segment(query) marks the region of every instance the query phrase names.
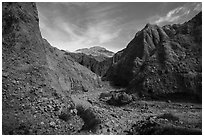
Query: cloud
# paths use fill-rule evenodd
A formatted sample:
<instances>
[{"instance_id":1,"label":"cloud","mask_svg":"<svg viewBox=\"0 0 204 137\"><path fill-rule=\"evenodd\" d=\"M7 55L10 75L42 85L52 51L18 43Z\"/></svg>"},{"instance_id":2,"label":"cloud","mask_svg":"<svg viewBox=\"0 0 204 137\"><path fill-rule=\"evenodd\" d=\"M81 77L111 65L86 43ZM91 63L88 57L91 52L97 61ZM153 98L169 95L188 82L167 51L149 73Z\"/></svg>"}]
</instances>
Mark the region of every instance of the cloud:
<instances>
[{"instance_id":1,"label":"cloud","mask_svg":"<svg viewBox=\"0 0 204 137\"><path fill-rule=\"evenodd\" d=\"M180 7L176 8L170 11L164 16L155 16L153 20L154 20L152 23L160 25L161 24L165 22L171 22L169 23L174 22L175 22L181 18L181 17L190 13L190 10L185 7Z\"/></svg>"},{"instance_id":2,"label":"cloud","mask_svg":"<svg viewBox=\"0 0 204 137\"><path fill-rule=\"evenodd\" d=\"M195 3L190 2L192 3L186 3L183 5L175 8L169 11L164 15L163 16L159 15L158 14L152 17L149 17L147 20L148 22L159 25L163 25L168 24L173 22L174 23L180 23L186 20L188 20L191 18L188 18L194 16L198 12L202 10L202 3L198 2L193 2Z\"/></svg>"},{"instance_id":3,"label":"cloud","mask_svg":"<svg viewBox=\"0 0 204 137\"><path fill-rule=\"evenodd\" d=\"M116 5L101 6L104 4L102 3L52 3L47 5L43 5L44 3L41 4L39 7L40 28L43 36L47 36L44 38L48 39L52 46L56 46L61 49L67 49L71 51L75 51L77 49L84 47L89 47L97 45L101 45L109 42L113 40L119 36L122 29L116 27L118 22L121 19L117 17L113 18L109 15L116 11L114 9L118 6ZM45 6L48 8L43 8Z\"/></svg>"},{"instance_id":4,"label":"cloud","mask_svg":"<svg viewBox=\"0 0 204 137\"><path fill-rule=\"evenodd\" d=\"M44 24L48 24L48 20L41 15L39 15L41 18L40 22L40 26L42 33L51 39L50 41L52 45L56 45L61 49L65 48L65 47L71 51L73 51L79 48L84 47L89 47L106 43L114 39L120 35L121 29L114 29L115 23L116 23L118 19L107 19L103 21L99 21L89 22L85 25L87 25L86 29L83 29L77 25L67 21L66 19L60 18L56 18L53 23L55 24L55 27L49 27Z\"/></svg>"},{"instance_id":5,"label":"cloud","mask_svg":"<svg viewBox=\"0 0 204 137\"><path fill-rule=\"evenodd\" d=\"M202 9L202 3L197 3L199 4L196 4L195 8L192 10L197 11L201 11Z\"/></svg>"},{"instance_id":6,"label":"cloud","mask_svg":"<svg viewBox=\"0 0 204 137\"><path fill-rule=\"evenodd\" d=\"M62 2L52 3L43 3L39 2L41 3L37 3L40 22L40 27L42 35L45 38L50 42L50 44L61 49L72 51L81 48L95 46L103 46L108 49L112 49L115 51L124 48L135 35L137 31L142 29L147 22L159 24L159 25L171 22L177 23L182 21L186 21L193 17L196 14L197 10L201 9L201 3L139 3L135 2L131 3L109 2L108 3L102 2L99 3L95 2L70 2L66 3ZM163 8L163 11L158 9ZM151 19L147 17L152 16Z\"/></svg>"}]
</instances>

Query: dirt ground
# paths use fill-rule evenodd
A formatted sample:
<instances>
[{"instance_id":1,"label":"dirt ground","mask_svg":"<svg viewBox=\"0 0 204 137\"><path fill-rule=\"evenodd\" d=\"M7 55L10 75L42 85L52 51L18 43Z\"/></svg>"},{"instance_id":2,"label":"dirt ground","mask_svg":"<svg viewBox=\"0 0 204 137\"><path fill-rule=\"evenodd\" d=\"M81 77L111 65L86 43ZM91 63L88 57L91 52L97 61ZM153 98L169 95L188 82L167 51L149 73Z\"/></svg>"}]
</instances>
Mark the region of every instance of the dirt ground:
<instances>
[{"instance_id":1,"label":"dirt ground","mask_svg":"<svg viewBox=\"0 0 204 137\"><path fill-rule=\"evenodd\" d=\"M110 105L105 102L100 100L99 97L103 90L98 90L98 92L89 92L82 94L76 94L71 96L76 106L80 105L84 107L85 109L89 109L94 110L95 114L101 121L95 130L87 130L77 131L76 134L99 134L108 135L129 134L131 127L141 121L144 121L148 119L152 119L158 122L163 125L170 125L176 127L183 128L187 130L190 129L194 129L201 133L202 125L202 104L188 103L175 102L167 101L156 101L138 100L134 101L129 104L122 106L114 106ZM173 115L173 118L163 117L161 117L165 114L169 115L167 114Z\"/></svg>"}]
</instances>

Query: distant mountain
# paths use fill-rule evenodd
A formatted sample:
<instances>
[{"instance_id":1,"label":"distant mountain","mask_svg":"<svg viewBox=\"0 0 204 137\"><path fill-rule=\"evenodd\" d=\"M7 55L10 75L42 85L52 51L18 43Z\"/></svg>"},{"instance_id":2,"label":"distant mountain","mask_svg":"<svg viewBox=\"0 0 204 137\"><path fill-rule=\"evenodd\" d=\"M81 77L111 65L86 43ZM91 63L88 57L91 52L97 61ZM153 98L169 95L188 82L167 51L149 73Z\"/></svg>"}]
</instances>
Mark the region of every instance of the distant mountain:
<instances>
[{"instance_id":1,"label":"distant mountain","mask_svg":"<svg viewBox=\"0 0 204 137\"><path fill-rule=\"evenodd\" d=\"M98 46L93 46L95 47L87 48L79 49L74 52L79 53L83 53L87 55L97 56L112 57L114 54L114 52L108 50L102 47Z\"/></svg>"},{"instance_id":2,"label":"distant mountain","mask_svg":"<svg viewBox=\"0 0 204 137\"><path fill-rule=\"evenodd\" d=\"M119 55L115 60L113 56L113 63L104 76L103 79L107 80L112 81L115 85L128 87L128 92L136 93L140 95L156 96L157 97L160 95L172 95L178 93L184 97L189 99L195 97L199 98L193 100L201 100L202 86L201 82L202 80L202 14L201 12L189 21L182 24L167 25L162 27L155 25L147 24L141 31L137 32L135 36L132 41L128 44L126 48L115 55Z\"/></svg>"},{"instance_id":3,"label":"distant mountain","mask_svg":"<svg viewBox=\"0 0 204 137\"><path fill-rule=\"evenodd\" d=\"M172 97L181 101L184 99L198 101L202 102L202 13L200 13L191 20L183 24L168 25L161 27L155 25L147 24L141 31L137 32L133 40L128 44L126 48L120 51L115 54L101 47L93 47L89 49L82 49L77 51L78 53L72 53L52 47L47 40L42 38L39 26L39 21L37 8L35 3L17 2L3 2L2 5L2 134L20 134L53 135L66 134L70 135L74 134L78 135L85 134L128 134L132 132L141 133L150 130L154 132L154 127L157 126L162 133L167 128L160 128L156 122L160 121L164 125L173 126L178 123L179 131L177 134L184 131L181 126L186 128L186 130L196 128L201 129L202 125L200 115L202 107L185 103L178 104L165 99L168 102L149 102L138 99L137 97L160 97L158 96ZM172 120L175 116L168 115L164 117L154 115L164 113L163 108L169 112L173 110L177 110L176 121ZM110 85L119 86L119 90L113 87L110 88L108 82L101 82L101 76L103 80L110 81ZM149 126L145 123L139 121L147 118L151 122ZM190 122L187 113L194 114ZM186 122L181 118L184 110ZM116 105L125 102L124 106L111 106ZM129 107L126 103L134 100ZM128 131L127 129L133 124L132 128ZM163 120L170 116L170 120ZM140 124L135 126L135 122ZM154 134L158 134L157 129ZM147 127L144 131L143 126Z\"/></svg>"}]
</instances>

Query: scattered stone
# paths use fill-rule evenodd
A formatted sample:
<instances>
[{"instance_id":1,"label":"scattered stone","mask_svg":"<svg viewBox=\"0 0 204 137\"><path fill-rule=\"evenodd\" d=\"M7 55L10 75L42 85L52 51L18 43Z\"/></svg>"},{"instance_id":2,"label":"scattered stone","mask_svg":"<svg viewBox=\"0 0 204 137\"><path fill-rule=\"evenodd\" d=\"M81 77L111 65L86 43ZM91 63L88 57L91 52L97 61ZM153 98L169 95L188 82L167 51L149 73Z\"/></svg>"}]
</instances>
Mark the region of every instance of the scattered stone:
<instances>
[{"instance_id":1,"label":"scattered stone","mask_svg":"<svg viewBox=\"0 0 204 137\"><path fill-rule=\"evenodd\" d=\"M60 113L59 118L67 122L71 117L71 115L67 112L61 112L61 115Z\"/></svg>"},{"instance_id":2,"label":"scattered stone","mask_svg":"<svg viewBox=\"0 0 204 137\"><path fill-rule=\"evenodd\" d=\"M87 100L91 105L93 103L92 100L88 99Z\"/></svg>"},{"instance_id":3,"label":"scattered stone","mask_svg":"<svg viewBox=\"0 0 204 137\"><path fill-rule=\"evenodd\" d=\"M112 94L110 93L101 93L99 97L100 100L103 101L107 101L111 98Z\"/></svg>"},{"instance_id":4,"label":"scattered stone","mask_svg":"<svg viewBox=\"0 0 204 137\"><path fill-rule=\"evenodd\" d=\"M119 117L114 114L112 112L110 115L116 118L117 118Z\"/></svg>"},{"instance_id":5,"label":"scattered stone","mask_svg":"<svg viewBox=\"0 0 204 137\"><path fill-rule=\"evenodd\" d=\"M2 73L2 77L7 78L9 74L4 72Z\"/></svg>"},{"instance_id":6,"label":"scattered stone","mask_svg":"<svg viewBox=\"0 0 204 137\"><path fill-rule=\"evenodd\" d=\"M56 124L53 120L52 122L49 123L50 127L55 128Z\"/></svg>"},{"instance_id":7,"label":"scattered stone","mask_svg":"<svg viewBox=\"0 0 204 137\"><path fill-rule=\"evenodd\" d=\"M171 103L171 100L167 100L167 103Z\"/></svg>"},{"instance_id":8,"label":"scattered stone","mask_svg":"<svg viewBox=\"0 0 204 137\"><path fill-rule=\"evenodd\" d=\"M132 111L132 109L126 108L122 109L125 111Z\"/></svg>"}]
</instances>

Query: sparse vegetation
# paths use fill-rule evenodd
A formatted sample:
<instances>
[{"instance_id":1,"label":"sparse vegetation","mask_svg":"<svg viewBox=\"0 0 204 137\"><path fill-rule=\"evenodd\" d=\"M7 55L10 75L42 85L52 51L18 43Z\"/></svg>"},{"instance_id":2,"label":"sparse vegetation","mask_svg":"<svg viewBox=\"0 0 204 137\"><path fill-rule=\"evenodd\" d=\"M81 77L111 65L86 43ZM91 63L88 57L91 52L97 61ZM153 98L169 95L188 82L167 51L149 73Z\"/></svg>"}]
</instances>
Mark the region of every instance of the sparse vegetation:
<instances>
[{"instance_id":1,"label":"sparse vegetation","mask_svg":"<svg viewBox=\"0 0 204 137\"><path fill-rule=\"evenodd\" d=\"M158 118L167 119L169 121L174 121L172 122L179 121L179 118L175 116L171 113L165 113L157 117Z\"/></svg>"},{"instance_id":2,"label":"sparse vegetation","mask_svg":"<svg viewBox=\"0 0 204 137\"><path fill-rule=\"evenodd\" d=\"M70 114L67 112L68 113L62 112L61 113L59 116L59 118L67 122L71 117L71 114Z\"/></svg>"},{"instance_id":3,"label":"sparse vegetation","mask_svg":"<svg viewBox=\"0 0 204 137\"><path fill-rule=\"evenodd\" d=\"M163 125L157 122L150 120L143 120L145 121L140 121L133 125L129 132L127 130L128 134L137 135L200 135L202 134L201 130L192 129L180 127L175 126L171 125Z\"/></svg>"},{"instance_id":4,"label":"sparse vegetation","mask_svg":"<svg viewBox=\"0 0 204 137\"><path fill-rule=\"evenodd\" d=\"M82 126L82 130L88 130L95 131L97 127L101 122L99 118L98 119L96 115L91 108L86 108L81 105L79 105L76 107L77 111L77 115L78 115L83 119L84 123L83 128Z\"/></svg>"},{"instance_id":5,"label":"sparse vegetation","mask_svg":"<svg viewBox=\"0 0 204 137\"><path fill-rule=\"evenodd\" d=\"M2 134L7 135L25 135L38 134L43 135L102 134L115 135L119 134L148 135L181 135L202 134L202 44L202 14L201 12L191 20L183 24L166 25L162 27L155 25L147 24L145 28L138 32L128 46L115 54L100 47L94 47L81 53L72 53L52 47L47 40L43 39L40 31L38 13L37 8L35 3L3 2L2 5ZM65 31L69 30L69 23L64 25L58 25L58 28L67 27ZM79 29L75 24L74 28ZM86 19L85 23L90 22ZM78 32L72 31L78 35ZM115 38L113 40L119 40Z\"/></svg>"},{"instance_id":6,"label":"sparse vegetation","mask_svg":"<svg viewBox=\"0 0 204 137\"><path fill-rule=\"evenodd\" d=\"M113 105L119 106L128 104L129 103L132 101L132 96L125 93L126 92L122 92L116 93L112 92L111 94L111 98L108 100L107 101L108 104Z\"/></svg>"}]
</instances>

